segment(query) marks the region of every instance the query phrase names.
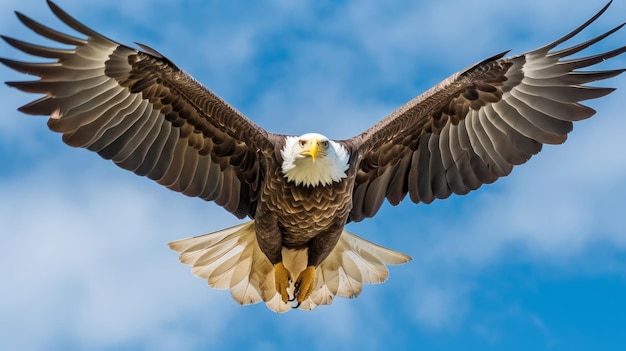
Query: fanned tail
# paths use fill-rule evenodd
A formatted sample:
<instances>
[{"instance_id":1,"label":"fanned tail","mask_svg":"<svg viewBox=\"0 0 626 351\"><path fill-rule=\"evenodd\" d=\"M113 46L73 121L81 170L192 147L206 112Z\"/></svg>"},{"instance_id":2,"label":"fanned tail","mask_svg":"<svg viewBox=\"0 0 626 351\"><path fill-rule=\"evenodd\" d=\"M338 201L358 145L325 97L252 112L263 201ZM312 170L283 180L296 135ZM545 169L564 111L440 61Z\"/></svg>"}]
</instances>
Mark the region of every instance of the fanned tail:
<instances>
[{"instance_id":1,"label":"fanned tail","mask_svg":"<svg viewBox=\"0 0 626 351\"><path fill-rule=\"evenodd\" d=\"M389 273L387 265L403 264L411 260L411 256L380 246L344 230L337 245L326 259L316 268L315 289L309 298L302 303L298 308L310 310L320 305L331 304L335 296L350 298L356 297L360 294L363 284L370 284L381 283L387 280Z\"/></svg>"},{"instance_id":2,"label":"fanned tail","mask_svg":"<svg viewBox=\"0 0 626 351\"><path fill-rule=\"evenodd\" d=\"M192 273L198 277L207 280L210 287L218 289L230 289L233 298L242 305L252 304L271 299L275 291L273 280L273 266L259 248L257 243L253 221L218 231L213 233L175 241L169 243L169 247L174 250L180 252L179 258L182 263L192 266ZM271 276L271 282L267 279Z\"/></svg>"},{"instance_id":3,"label":"fanned tail","mask_svg":"<svg viewBox=\"0 0 626 351\"><path fill-rule=\"evenodd\" d=\"M170 248L180 253L180 262L192 266L192 274L208 281L209 286L218 289L229 289L234 299L242 305L258 303L264 301L271 310L278 312L285 312L293 308L292 303L283 303L275 287L273 266L260 249L256 238L254 220L213 233L180 240L169 243ZM387 279L389 273L386 265L407 263L411 259L409 256L377 245L344 230L338 243L326 260L316 268L315 289L309 298L300 304L299 309L310 310L320 305L332 303L335 296L353 298L360 294L363 284L381 283ZM307 249L295 250L283 249L283 263L294 278L307 267ZM294 289L293 282L288 293L293 297Z\"/></svg>"}]
</instances>

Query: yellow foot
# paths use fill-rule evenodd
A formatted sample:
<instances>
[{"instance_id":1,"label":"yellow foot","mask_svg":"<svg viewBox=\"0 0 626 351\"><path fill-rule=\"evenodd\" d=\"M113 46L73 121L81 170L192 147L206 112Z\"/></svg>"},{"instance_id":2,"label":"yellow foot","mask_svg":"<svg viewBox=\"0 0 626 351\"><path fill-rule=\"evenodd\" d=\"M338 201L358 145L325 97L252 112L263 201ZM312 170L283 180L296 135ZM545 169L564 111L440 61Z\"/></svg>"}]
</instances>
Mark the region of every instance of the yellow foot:
<instances>
[{"instance_id":1,"label":"yellow foot","mask_svg":"<svg viewBox=\"0 0 626 351\"><path fill-rule=\"evenodd\" d=\"M287 289L291 280L291 276L288 270L284 266L282 262L280 262L274 265L275 281L275 286L276 290L281 296L282 301L287 304L289 297L287 291Z\"/></svg>"},{"instance_id":2,"label":"yellow foot","mask_svg":"<svg viewBox=\"0 0 626 351\"><path fill-rule=\"evenodd\" d=\"M295 284L296 288L295 292L298 304L304 301L310 296L313 291L314 287L315 270L315 266L311 265L302 271L297 279Z\"/></svg>"}]
</instances>

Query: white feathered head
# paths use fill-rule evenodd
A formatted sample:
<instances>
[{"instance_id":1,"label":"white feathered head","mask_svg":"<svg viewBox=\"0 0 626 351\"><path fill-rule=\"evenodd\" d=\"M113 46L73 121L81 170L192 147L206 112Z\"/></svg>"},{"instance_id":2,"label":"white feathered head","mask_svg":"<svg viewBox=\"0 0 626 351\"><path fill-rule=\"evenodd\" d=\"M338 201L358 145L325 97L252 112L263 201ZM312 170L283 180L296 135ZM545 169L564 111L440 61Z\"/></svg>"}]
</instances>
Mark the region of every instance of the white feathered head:
<instances>
[{"instance_id":1,"label":"white feathered head","mask_svg":"<svg viewBox=\"0 0 626 351\"><path fill-rule=\"evenodd\" d=\"M349 156L346 148L322 135L317 133L308 133L297 137L291 136L287 137L285 145L281 152L283 158L282 169L282 173L289 181L293 181L298 185L308 186L329 185L333 182L337 182L346 177L346 171L348 167Z\"/></svg>"}]
</instances>

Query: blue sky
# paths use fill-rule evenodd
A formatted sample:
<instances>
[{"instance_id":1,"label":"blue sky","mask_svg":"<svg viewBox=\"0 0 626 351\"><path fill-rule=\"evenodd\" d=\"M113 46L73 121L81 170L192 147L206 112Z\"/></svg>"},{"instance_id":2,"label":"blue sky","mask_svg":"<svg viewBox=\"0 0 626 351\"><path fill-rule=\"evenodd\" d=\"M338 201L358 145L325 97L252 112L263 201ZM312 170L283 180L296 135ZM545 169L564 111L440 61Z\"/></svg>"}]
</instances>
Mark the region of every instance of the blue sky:
<instances>
[{"instance_id":1,"label":"blue sky","mask_svg":"<svg viewBox=\"0 0 626 351\"><path fill-rule=\"evenodd\" d=\"M168 241L221 229L238 222L216 205L180 195L118 168L94 154L62 145L59 135L48 132L44 118L25 116L15 110L35 97L0 86L0 256L0 350L163 350L232 349L271 350L279 348L315 349L528 350L624 350L626 340L626 222L623 185L626 174L625 75L603 84L619 88L614 94L590 103L599 113L590 120L579 122L565 145L551 146L506 178L464 197L454 197L426 206L406 202L397 207L385 205L374 219L349 225L348 229L370 240L412 255L415 261L392 268L388 283L366 287L356 300L336 299L332 306L277 315L261 304L241 308L227 292L209 289L204 281L195 278L166 245ZM153 46L267 130L295 134L316 131L341 140L361 132L405 102L456 71L508 48L517 54L547 43L582 23L602 6L602 1L460 1L300 1L276 0L254 5L241 1L182 1L150 0L90 2L57 1L66 11L107 36L125 44L140 42ZM62 28L41 0L12 0L0 2L0 33L46 44L19 24L12 11L17 10L56 28ZM626 20L626 1L616 0L606 15L580 37L585 40ZM617 33L589 53L626 44L626 33ZM1 67L0 80L22 80L26 77ZM25 58L3 44L0 57ZM606 68L626 67L626 56L604 64Z\"/></svg>"}]
</instances>

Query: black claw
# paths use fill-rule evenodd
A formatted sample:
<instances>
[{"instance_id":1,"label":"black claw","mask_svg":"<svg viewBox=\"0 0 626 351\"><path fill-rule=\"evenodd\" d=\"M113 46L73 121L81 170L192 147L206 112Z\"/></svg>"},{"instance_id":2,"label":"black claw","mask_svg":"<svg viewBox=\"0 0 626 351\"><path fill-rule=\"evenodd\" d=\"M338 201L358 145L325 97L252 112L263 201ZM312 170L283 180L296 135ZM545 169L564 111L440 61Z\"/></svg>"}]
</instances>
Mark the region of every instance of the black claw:
<instances>
[{"instance_id":1,"label":"black claw","mask_svg":"<svg viewBox=\"0 0 626 351\"><path fill-rule=\"evenodd\" d=\"M300 282L296 282L294 285L294 294L292 298L288 298L288 302L292 302L296 300L299 293ZM299 302L294 308L297 308L300 304Z\"/></svg>"},{"instance_id":2,"label":"black claw","mask_svg":"<svg viewBox=\"0 0 626 351\"><path fill-rule=\"evenodd\" d=\"M300 282L296 282L294 285L294 298L291 300L289 301L291 302L295 301L297 297L299 294L299 289L301 284ZM298 302L294 305L291 307L296 309L300 306L301 302Z\"/></svg>"},{"instance_id":3,"label":"black claw","mask_svg":"<svg viewBox=\"0 0 626 351\"><path fill-rule=\"evenodd\" d=\"M294 285L294 295L298 296L299 290L301 284L300 282L296 282Z\"/></svg>"}]
</instances>

